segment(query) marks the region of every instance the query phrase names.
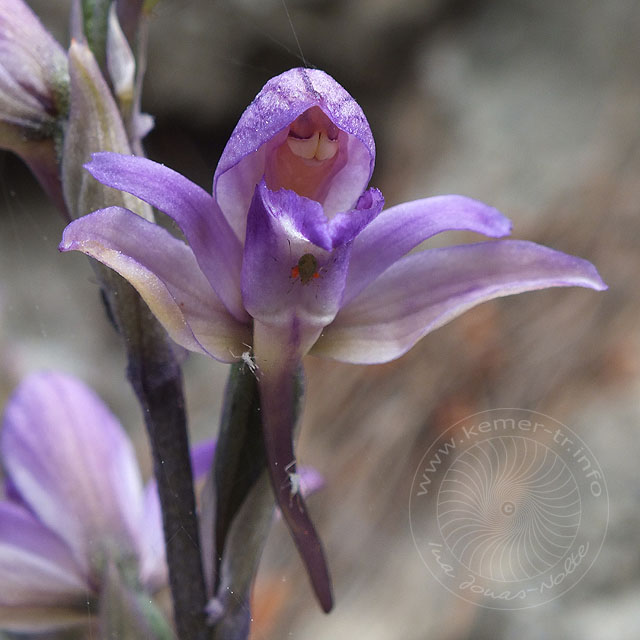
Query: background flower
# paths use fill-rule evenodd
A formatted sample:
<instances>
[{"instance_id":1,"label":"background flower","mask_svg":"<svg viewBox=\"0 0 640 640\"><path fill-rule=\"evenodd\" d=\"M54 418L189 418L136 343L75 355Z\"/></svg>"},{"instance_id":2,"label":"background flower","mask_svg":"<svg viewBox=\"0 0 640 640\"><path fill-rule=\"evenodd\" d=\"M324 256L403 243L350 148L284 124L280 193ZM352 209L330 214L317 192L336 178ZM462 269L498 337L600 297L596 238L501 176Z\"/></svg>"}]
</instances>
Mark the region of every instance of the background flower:
<instances>
[{"instance_id":1,"label":"background flower","mask_svg":"<svg viewBox=\"0 0 640 640\"><path fill-rule=\"evenodd\" d=\"M56 144L60 143L62 127L61 123L68 107L69 77L65 52L26 4L21 0L0 0L0 148L8 149L16 153L26 162L45 190L58 206L63 207L56 152Z\"/></svg>"},{"instance_id":2,"label":"background flower","mask_svg":"<svg viewBox=\"0 0 640 640\"><path fill-rule=\"evenodd\" d=\"M87 609L99 601L107 580L107 573L115 567L125 575L130 587L144 588L150 594L167 585L163 538L157 495L151 486L144 491L132 445L117 421L95 394L78 380L60 373L48 372L30 375L13 393L5 410L0 446L6 477L6 498L0 505L0 626L11 629L32 630L87 620Z\"/></svg>"}]
</instances>

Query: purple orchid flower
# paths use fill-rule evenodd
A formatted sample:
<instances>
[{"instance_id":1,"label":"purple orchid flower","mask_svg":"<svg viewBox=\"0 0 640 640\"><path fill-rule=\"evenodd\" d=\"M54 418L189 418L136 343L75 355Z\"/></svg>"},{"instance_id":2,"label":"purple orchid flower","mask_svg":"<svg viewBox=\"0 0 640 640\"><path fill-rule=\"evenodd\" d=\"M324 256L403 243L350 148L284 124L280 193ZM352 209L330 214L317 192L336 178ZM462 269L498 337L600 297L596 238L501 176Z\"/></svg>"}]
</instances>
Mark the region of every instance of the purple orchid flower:
<instances>
[{"instance_id":1,"label":"purple orchid flower","mask_svg":"<svg viewBox=\"0 0 640 640\"><path fill-rule=\"evenodd\" d=\"M497 239L510 233L510 222L494 208L462 196L448 195L408 202L383 211L383 197L377 189L366 189L374 168L375 148L369 125L358 103L328 75L319 70L293 69L269 81L243 114L224 151L214 175L212 196L171 169L142 158L105 153L95 154L86 169L103 184L134 194L175 219L190 246L123 208L105 208L76 221L66 228L60 250L79 250L113 268L134 285L178 345L229 363L248 357L245 345L252 345L259 380L265 441L272 484L280 507L309 572L316 593L324 610L332 608L331 586L321 546L300 495L293 490L295 464L291 434L295 418L294 381L302 356L310 353L352 363L383 363L402 356L422 337L477 304L493 298L553 286L581 286L601 290L606 287L591 263L529 242L507 240L435 249L406 255L424 240L446 230L469 230Z\"/></svg>"},{"instance_id":2,"label":"purple orchid flower","mask_svg":"<svg viewBox=\"0 0 640 640\"><path fill-rule=\"evenodd\" d=\"M98 601L108 571L115 567L127 567L147 593L154 593L168 584L158 495L152 482L144 489L131 443L116 419L92 391L76 379L59 373L46 372L31 375L15 390L6 407L0 443L6 479L6 498L0 505L0 628L31 631L86 622L88 603Z\"/></svg>"}]
</instances>

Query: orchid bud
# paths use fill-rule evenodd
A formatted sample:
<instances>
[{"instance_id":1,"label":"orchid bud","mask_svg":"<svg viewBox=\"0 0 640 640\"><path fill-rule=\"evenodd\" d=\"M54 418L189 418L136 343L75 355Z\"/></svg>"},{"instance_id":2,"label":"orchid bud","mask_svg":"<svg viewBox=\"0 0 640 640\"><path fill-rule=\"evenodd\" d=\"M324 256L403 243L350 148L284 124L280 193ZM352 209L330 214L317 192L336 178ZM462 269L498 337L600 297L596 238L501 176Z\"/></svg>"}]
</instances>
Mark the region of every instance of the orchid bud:
<instances>
[{"instance_id":1,"label":"orchid bud","mask_svg":"<svg viewBox=\"0 0 640 640\"><path fill-rule=\"evenodd\" d=\"M135 72L136 68L135 58L119 22L116 12L115 5L112 5L109 14L106 51L107 61L107 66L115 94L120 104L130 107L134 97Z\"/></svg>"},{"instance_id":2,"label":"orchid bud","mask_svg":"<svg viewBox=\"0 0 640 640\"><path fill-rule=\"evenodd\" d=\"M147 3L143 0L115 0L115 4L117 12L117 17L125 35L133 43L144 9Z\"/></svg>"},{"instance_id":3,"label":"orchid bud","mask_svg":"<svg viewBox=\"0 0 640 640\"><path fill-rule=\"evenodd\" d=\"M114 5L112 5L109 15L106 50L107 68L113 89L133 152L137 155L143 155L140 142L153 127L154 121L152 116L140 113L140 91L142 76L139 66L125 34ZM144 62L141 69L144 70Z\"/></svg>"},{"instance_id":4,"label":"orchid bud","mask_svg":"<svg viewBox=\"0 0 640 640\"><path fill-rule=\"evenodd\" d=\"M16 153L26 162L47 192L57 204L63 207L58 172L56 150L61 134L61 124L68 107L69 80L66 56L63 49L46 30L29 7L20 0L0 0L0 148L8 149Z\"/></svg>"},{"instance_id":5,"label":"orchid bud","mask_svg":"<svg viewBox=\"0 0 640 640\"><path fill-rule=\"evenodd\" d=\"M69 51L69 69L71 81L69 124L65 135L62 164L62 176L65 200L72 218L82 216L98 206L111 205L125 206L152 220L151 208L136 198L107 188L93 180L83 167L95 151L107 149L130 154L130 146L120 114L112 95L87 44L73 41Z\"/></svg>"}]
</instances>

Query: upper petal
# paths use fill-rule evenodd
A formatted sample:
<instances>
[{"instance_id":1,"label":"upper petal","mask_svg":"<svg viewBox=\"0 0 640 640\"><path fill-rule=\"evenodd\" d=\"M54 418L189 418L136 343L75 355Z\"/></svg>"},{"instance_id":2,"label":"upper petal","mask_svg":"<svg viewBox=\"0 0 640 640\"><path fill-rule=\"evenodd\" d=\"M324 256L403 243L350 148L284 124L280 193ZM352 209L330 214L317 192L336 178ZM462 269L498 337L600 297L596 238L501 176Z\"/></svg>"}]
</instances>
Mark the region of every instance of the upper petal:
<instances>
[{"instance_id":1,"label":"upper petal","mask_svg":"<svg viewBox=\"0 0 640 640\"><path fill-rule=\"evenodd\" d=\"M375 160L375 147L368 123L359 105L335 80L320 70L296 68L269 80L241 117L226 146L215 173L213 190L214 196L239 238L244 239L247 213L255 187L266 173L267 147L272 143L282 144L286 139L288 127L304 112L317 106L342 133L339 163L341 169L332 177L329 189L323 199L323 206L329 215L352 208L370 180Z\"/></svg>"},{"instance_id":2,"label":"upper petal","mask_svg":"<svg viewBox=\"0 0 640 640\"><path fill-rule=\"evenodd\" d=\"M387 362L404 354L422 337L477 304L497 297L556 286L579 286L601 290L607 288L592 265L586 261L530 242L507 240L429 250L405 257L390 268L356 298L342 309L331 326L327 327L311 352L347 362L368 364Z\"/></svg>"},{"instance_id":3,"label":"upper petal","mask_svg":"<svg viewBox=\"0 0 640 640\"><path fill-rule=\"evenodd\" d=\"M209 194L180 174L164 166L141 157L127 156L111 153L96 153L85 167L96 179L106 185L132 194L159 209L174 219L184 234L195 255L201 270L230 313L240 320L246 320L247 316L242 306L240 291L240 278L242 255L242 247L226 220Z\"/></svg>"},{"instance_id":4,"label":"upper petal","mask_svg":"<svg viewBox=\"0 0 640 640\"><path fill-rule=\"evenodd\" d=\"M111 207L80 218L65 228L60 250L79 250L99 260L122 275L135 287L174 341L187 349L206 354L225 362L236 361L243 343L250 340L250 328L239 322L230 314L212 289L201 271L190 248L157 225L148 222L125 209Z\"/></svg>"},{"instance_id":5,"label":"upper petal","mask_svg":"<svg viewBox=\"0 0 640 640\"><path fill-rule=\"evenodd\" d=\"M385 210L372 221L354 241L345 291L344 304L352 300L382 273L399 259L425 240L443 231L464 230L480 233L490 237L500 237L510 234L511 222L496 209L473 199L457 195L446 195L427 198L400 204Z\"/></svg>"},{"instance_id":6,"label":"upper petal","mask_svg":"<svg viewBox=\"0 0 640 640\"><path fill-rule=\"evenodd\" d=\"M4 415L4 427L1 438L5 467L19 493L39 519L67 543L78 563L87 574L99 572L106 557L136 557L138 547L137 533L142 504L142 486L132 446L116 419L92 391L76 379L62 374L45 372L28 377L11 396Z\"/></svg>"}]
</instances>

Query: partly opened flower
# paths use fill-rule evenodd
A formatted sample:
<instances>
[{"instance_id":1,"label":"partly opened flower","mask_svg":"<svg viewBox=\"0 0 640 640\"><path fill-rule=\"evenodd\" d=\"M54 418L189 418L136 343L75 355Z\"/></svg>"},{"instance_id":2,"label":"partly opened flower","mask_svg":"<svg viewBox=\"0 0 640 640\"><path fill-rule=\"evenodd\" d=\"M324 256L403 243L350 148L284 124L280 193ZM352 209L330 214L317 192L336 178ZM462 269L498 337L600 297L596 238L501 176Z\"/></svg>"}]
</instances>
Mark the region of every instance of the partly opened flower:
<instances>
[{"instance_id":1,"label":"partly opened flower","mask_svg":"<svg viewBox=\"0 0 640 640\"><path fill-rule=\"evenodd\" d=\"M325 611L332 606L331 588L321 547L296 486L292 431L295 414L295 375L302 357L308 352L352 363L381 363L400 357L422 337L474 305L493 298L553 286L606 287L591 263L529 242L505 240L408 253L427 238L447 230L470 230L495 238L509 234L510 222L492 207L460 196L442 196L410 202L383 211L383 197L377 189L367 189L374 165L374 141L364 114L353 98L329 76L319 70L293 69L269 81L242 116L225 149L215 173L212 196L174 171L142 158L105 153L96 154L87 168L101 183L134 194L175 219L189 245L121 207L100 210L73 223L65 230L61 250L80 250L118 271L137 288L174 340L186 348L228 363L248 356L245 345L252 345L259 379L266 448L274 491Z\"/></svg>"},{"instance_id":2,"label":"partly opened flower","mask_svg":"<svg viewBox=\"0 0 640 640\"><path fill-rule=\"evenodd\" d=\"M65 52L43 26L27 5L21 0L0 0L0 148L10 149L22 157L40 181L48 193L61 205L62 198L57 173L58 169L54 145L56 137L60 135L61 119L65 114L67 106L69 78Z\"/></svg>"},{"instance_id":3,"label":"partly opened flower","mask_svg":"<svg viewBox=\"0 0 640 640\"><path fill-rule=\"evenodd\" d=\"M12 395L6 408L0 444L6 479L6 499L0 503L0 629L35 630L87 621L88 607L102 600L107 584L116 569L129 583L127 587L153 593L167 584L163 537L157 493L152 483L144 490L132 445L118 422L94 393L76 379L57 373L40 373L27 378Z\"/></svg>"}]
</instances>

